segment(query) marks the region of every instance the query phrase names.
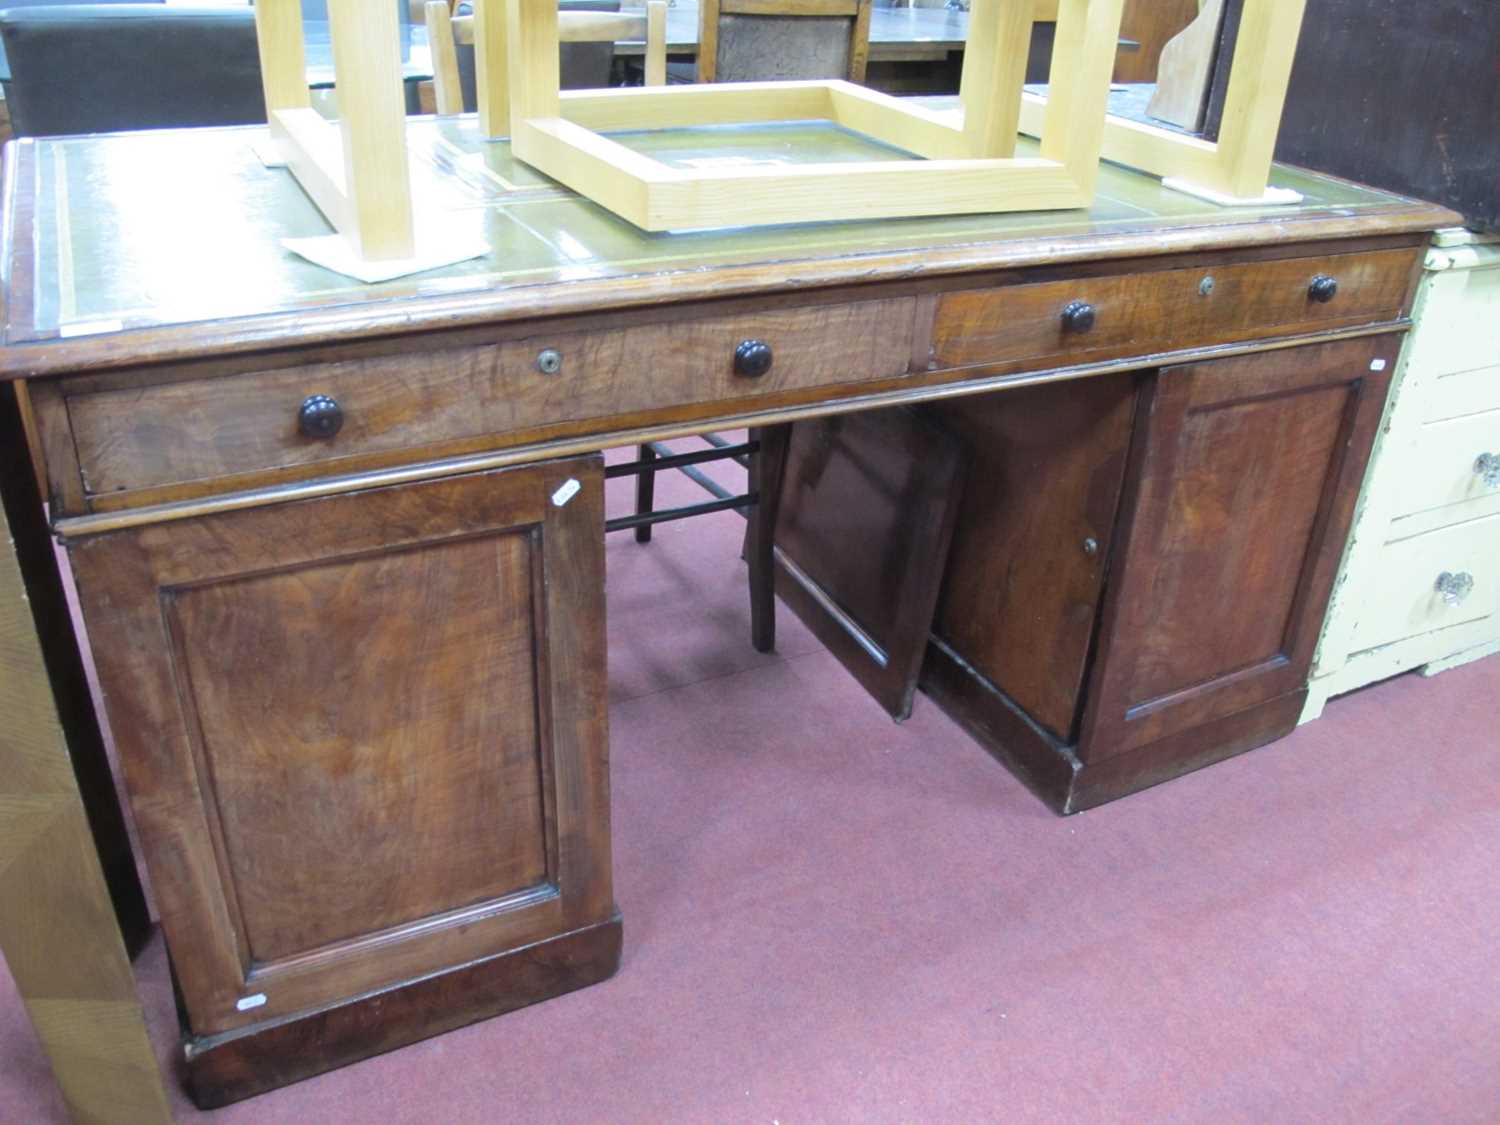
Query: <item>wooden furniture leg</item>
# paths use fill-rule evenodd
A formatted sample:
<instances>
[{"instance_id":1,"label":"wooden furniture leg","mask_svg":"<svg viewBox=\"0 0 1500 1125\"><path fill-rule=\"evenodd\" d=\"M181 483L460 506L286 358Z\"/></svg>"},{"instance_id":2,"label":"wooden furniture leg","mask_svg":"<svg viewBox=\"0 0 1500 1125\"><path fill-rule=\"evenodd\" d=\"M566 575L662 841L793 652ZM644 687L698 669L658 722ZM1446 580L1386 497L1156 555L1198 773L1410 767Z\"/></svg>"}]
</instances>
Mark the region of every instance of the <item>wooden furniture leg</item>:
<instances>
[{"instance_id":1,"label":"wooden furniture leg","mask_svg":"<svg viewBox=\"0 0 1500 1125\"><path fill-rule=\"evenodd\" d=\"M656 474L655 470L643 467L636 481L636 512L650 512L654 510L654 490ZM635 528L635 538L637 543L645 544L651 542L653 525L646 523ZM644 443L639 448L639 457L642 462L651 462L657 460L657 455L651 443Z\"/></svg>"},{"instance_id":2,"label":"wooden furniture leg","mask_svg":"<svg viewBox=\"0 0 1500 1125\"><path fill-rule=\"evenodd\" d=\"M112 788L104 805L89 807L88 792L97 785L82 764L78 734L92 724L66 702L67 680L56 673L65 664L37 632L45 626L48 641L57 638L52 622L43 625L51 598L41 584L29 582L29 561L39 555L52 567L49 539L29 534L22 512L39 509L16 422L14 398L8 390L0 397L5 456L0 488L4 493L8 533L0 547L0 709L6 720L0 728L0 945L72 1116L78 1122L170 1122L170 1112L144 1022L117 917L144 931L145 912L134 870L126 851L105 857L113 871L101 867L95 841L124 840ZM14 473L17 460L28 468Z\"/></svg>"},{"instance_id":3,"label":"wooden furniture leg","mask_svg":"<svg viewBox=\"0 0 1500 1125\"><path fill-rule=\"evenodd\" d=\"M775 646L775 591L774 532L781 489L780 485L791 429L789 424L762 427L752 431L752 438L760 444L751 461L752 490L758 497L756 505L750 510L746 544L747 560L750 572L752 643L759 652L772 652Z\"/></svg>"},{"instance_id":4,"label":"wooden furniture leg","mask_svg":"<svg viewBox=\"0 0 1500 1125\"><path fill-rule=\"evenodd\" d=\"M643 442L638 448L638 460L611 466L606 474L611 477L633 475L636 479L636 509L633 514L607 521L606 531L634 529L637 543L650 543L653 525L733 509L748 520L741 557L748 563L751 598L752 640L758 651L769 652L775 648L775 586L772 548L780 478L790 432L788 424L750 430L744 442L735 442L713 431L697 435L710 448L681 454L661 442ZM714 497L710 501L658 511L654 508L656 474L675 468ZM747 470L747 490L738 494L702 472L699 465L732 460Z\"/></svg>"}]
</instances>

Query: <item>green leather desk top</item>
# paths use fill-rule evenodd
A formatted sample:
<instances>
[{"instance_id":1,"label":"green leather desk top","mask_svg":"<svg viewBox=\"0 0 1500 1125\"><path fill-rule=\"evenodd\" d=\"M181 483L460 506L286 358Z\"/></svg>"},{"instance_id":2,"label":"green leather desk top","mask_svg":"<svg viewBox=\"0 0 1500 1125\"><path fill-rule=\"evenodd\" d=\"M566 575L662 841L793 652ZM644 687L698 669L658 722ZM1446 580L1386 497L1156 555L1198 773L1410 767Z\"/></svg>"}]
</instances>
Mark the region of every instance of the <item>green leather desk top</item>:
<instances>
[{"instance_id":1,"label":"green leather desk top","mask_svg":"<svg viewBox=\"0 0 1500 1125\"><path fill-rule=\"evenodd\" d=\"M1430 209L1390 195L1291 169L1277 169L1274 183L1302 191L1306 201L1294 207L1226 209L1163 189L1155 178L1106 164L1094 206L1082 210L659 234L647 234L514 161L507 143L481 140L475 118L409 118L413 189L419 213L440 209L483 236L491 251L481 258L372 286L309 263L282 247L281 239L326 234L330 228L287 170L265 168L251 146L264 128L169 131L14 142L7 148L5 321L0 378L96 363L81 347L91 341L118 354L138 342L141 356L210 351L232 331L273 340L292 315L337 325L337 319L412 324L441 312L452 322L541 315L577 281L591 282L591 307L607 307L628 280L636 304L801 285L842 284L913 272L991 269L1045 261L1358 234L1431 226ZM823 122L614 135L668 162L898 159L902 154Z\"/></svg>"}]
</instances>

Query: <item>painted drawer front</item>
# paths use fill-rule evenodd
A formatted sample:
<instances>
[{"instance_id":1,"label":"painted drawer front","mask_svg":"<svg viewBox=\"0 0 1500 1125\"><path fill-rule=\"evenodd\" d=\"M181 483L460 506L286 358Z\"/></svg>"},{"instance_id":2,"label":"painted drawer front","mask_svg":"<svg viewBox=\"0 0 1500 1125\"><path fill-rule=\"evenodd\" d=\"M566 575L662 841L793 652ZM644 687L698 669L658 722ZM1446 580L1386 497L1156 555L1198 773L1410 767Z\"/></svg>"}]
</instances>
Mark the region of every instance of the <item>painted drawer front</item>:
<instances>
[{"instance_id":1,"label":"painted drawer front","mask_svg":"<svg viewBox=\"0 0 1500 1125\"><path fill-rule=\"evenodd\" d=\"M1500 308L1500 249L1486 247L1484 261L1493 263L1484 268L1450 269L1433 276L1410 353L1410 362L1414 370L1443 373L1473 370L1488 366L1500 366L1500 332L1496 313Z\"/></svg>"},{"instance_id":2,"label":"painted drawer front","mask_svg":"<svg viewBox=\"0 0 1500 1125\"><path fill-rule=\"evenodd\" d=\"M1445 374L1431 381L1422 392L1424 419L1430 422L1457 418L1489 411L1500 410L1500 364L1449 374ZM1497 321L1492 330L1496 337L1500 339L1500 300L1493 311Z\"/></svg>"},{"instance_id":3,"label":"painted drawer front","mask_svg":"<svg viewBox=\"0 0 1500 1125\"><path fill-rule=\"evenodd\" d=\"M893 299L815 306L588 332L557 330L520 339L449 349L398 353L69 396L68 415L87 494L92 497L374 455L463 452L490 443L495 435L582 422L595 417L767 396L777 392L902 375L909 366L915 299ZM343 425L332 437L310 437L299 431L299 408L313 395L337 401ZM735 349L747 339L769 343L773 358L769 370L756 375L735 372Z\"/></svg>"},{"instance_id":4,"label":"painted drawer front","mask_svg":"<svg viewBox=\"0 0 1500 1125\"><path fill-rule=\"evenodd\" d=\"M1372 561L1366 590L1349 609L1357 615L1351 651L1358 651L1490 616L1500 607L1500 516L1492 516L1387 544ZM1473 585L1462 598L1448 599L1438 589L1439 578L1448 573L1461 585L1466 574Z\"/></svg>"},{"instance_id":5,"label":"painted drawer front","mask_svg":"<svg viewBox=\"0 0 1500 1125\"><path fill-rule=\"evenodd\" d=\"M1128 354L1151 354L1212 343L1287 335L1398 318L1415 263L1412 250L1394 250L1237 264L1229 266L1145 272L949 293L940 299L934 331L932 357L937 368L1051 359L1058 365ZM1067 326L1064 311L1080 301L1093 309L1092 327ZM1337 294L1324 304L1310 296L1312 281L1323 275L1337 281Z\"/></svg>"},{"instance_id":6,"label":"painted drawer front","mask_svg":"<svg viewBox=\"0 0 1500 1125\"><path fill-rule=\"evenodd\" d=\"M1407 470L1400 478L1401 497L1393 515L1399 517L1453 506L1452 518L1443 522L1459 523L1478 514L1469 510L1470 502L1488 502L1500 497L1500 409L1429 424L1421 428L1406 460Z\"/></svg>"}]
</instances>

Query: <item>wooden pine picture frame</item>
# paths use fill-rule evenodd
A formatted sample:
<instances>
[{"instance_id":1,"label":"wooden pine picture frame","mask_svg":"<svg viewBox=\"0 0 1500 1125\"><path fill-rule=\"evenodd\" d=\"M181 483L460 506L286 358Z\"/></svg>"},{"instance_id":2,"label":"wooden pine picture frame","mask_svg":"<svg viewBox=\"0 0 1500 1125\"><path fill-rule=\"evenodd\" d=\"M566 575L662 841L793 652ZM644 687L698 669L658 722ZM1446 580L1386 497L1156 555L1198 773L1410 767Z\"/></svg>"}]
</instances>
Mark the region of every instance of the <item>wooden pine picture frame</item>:
<instances>
[{"instance_id":1,"label":"wooden pine picture frame","mask_svg":"<svg viewBox=\"0 0 1500 1125\"><path fill-rule=\"evenodd\" d=\"M1218 142L1133 120L1108 115L1103 131L1103 157L1162 177L1165 186L1226 205L1249 205L1300 202L1300 194L1267 186L1307 0L1244 0L1219 134ZM1039 136L1047 126L1050 97L1024 94L1020 123L1022 132Z\"/></svg>"},{"instance_id":2,"label":"wooden pine picture frame","mask_svg":"<svg viewBox=\"0 0 1500 1125\"><path fill-rule=\"evenodd\" d=\"M300 0L256 0L255 14L266 107L273 146L319 209L360 258L370 261L410 259L417 253L405 127L405 110L396 5L365 0L327 0L340 119L334 125L312 108L307 80Z\"/></svg>"},{"instance_id":3,"label":"wooden pine picture frame","mask_svg":"<svg viewBox=\"0 0 1500 1125\"><path fill-rule=\"evenodd\" d=\"M477 6L475 32L481 125L488 136L510 135L515 156L647 231L660 231L816 221L1075 208L1093 201L1123 0L1059 0L1051 95L1041 115L1039 156L1015 156L1025 70L1036 6L1031 0L973 0L958 110L930 110L844 81L755 83L563 92L559 86L556 0L506 0ZM797 121L823 119L915 155L908 160L683 169L664 164L606 137L606 131Z\"/></svg>"}]
</instances>

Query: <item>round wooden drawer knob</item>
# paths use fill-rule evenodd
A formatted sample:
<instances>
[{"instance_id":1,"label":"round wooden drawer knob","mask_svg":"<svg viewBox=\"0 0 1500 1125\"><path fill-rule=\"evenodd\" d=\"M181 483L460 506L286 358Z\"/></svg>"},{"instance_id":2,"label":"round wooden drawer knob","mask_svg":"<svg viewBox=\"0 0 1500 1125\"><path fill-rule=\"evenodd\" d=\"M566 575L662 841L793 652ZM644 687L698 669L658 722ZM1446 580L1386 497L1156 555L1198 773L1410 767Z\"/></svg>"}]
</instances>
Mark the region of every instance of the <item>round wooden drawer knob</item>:
<instances>
[{"instance_id":1,"label":"round wooden drawer knob","mask_svg":"<svg viewBox=\"0 0 1500 1125\"><path fill-rule=\"evenodd\" d=\"M771 346L766 342L758 340L747 340L740 343L735 350L733 367L735 374L750 378L759 378L770 371L773 363L773 354Z\"/></svg>"},{"instance_id":2,"label":"round wooden drawer knob","mask_svg":"<svg viewBox=\"0 0 1500 1125\"><path fill-rule=\"evenodd\" d=\"M300 431L307 437L324 439L331 438L339 432L344 422L342 409L331 396L316 394L305 399L298 412L298 423Z\"/></svg>"},{"instance_id":3,"label":"round wooden drawer knob","mask_svg":"<svg viewBox=\"0 0 1500 1125\"><path fill-rule=\"evenodd\" d=\"M1309 298L1318 303L1329 303L1336 297L1339 287L1336 279L1327 275L1318 275L1312 281L1309 287Z\"/></svg>"},{"instance_id":4,"label":"round wooden drawer knob","mask_svg":"<svg viewBox=\"0 0 1500 1125\"><path fill-rule=\"evenodd\" d=\"M1085 333L1089 331L1095 326L1097 315L1094 306L1084 301L1073 301L1066 306L1062 313L1062 325L1065 332L1074 333Z\"/></svg>"}]
</instances>

